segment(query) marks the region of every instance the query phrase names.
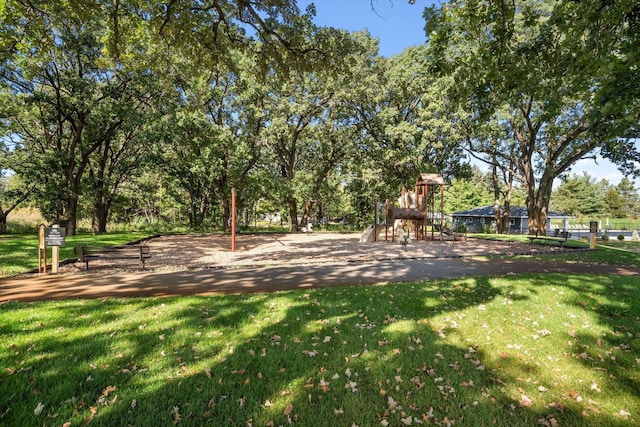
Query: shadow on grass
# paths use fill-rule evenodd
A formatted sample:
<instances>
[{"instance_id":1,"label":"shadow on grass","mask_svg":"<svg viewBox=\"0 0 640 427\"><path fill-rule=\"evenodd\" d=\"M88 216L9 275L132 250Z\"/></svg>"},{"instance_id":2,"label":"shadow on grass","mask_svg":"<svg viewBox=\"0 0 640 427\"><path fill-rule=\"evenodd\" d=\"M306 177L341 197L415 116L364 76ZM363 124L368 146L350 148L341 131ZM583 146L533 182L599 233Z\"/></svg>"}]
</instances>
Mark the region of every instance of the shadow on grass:
<instances>
[{"instance_id":1,"label":"shadow on grass","mask_svg":"<svg viewBox=\"0 0 640 427\"><path fill-rule=\"evenodd\" d=\"M455 421L457 425L538 425L541 420L557 420L560 425L622 425L628 422L605 413L585 419L576 407L540 407L514 400L511 385L517 381L497 365L493 355L486 354L476 340L467 341L463 333L452 326L458 319L450 316L507 297L512 301L528 302L552 286L566 286L561 276L550 276L543 288L537 283L524 294L509 286L494 287L490 278L469 278L432 283L349 287L234 296L145 299L115 299L34 304L11 303L0 306L0 311L26 310L19 322L0 321L0 333L8 347L1 348L3 364L14 371L1 373L0 420L11 425L35 425L47 420L58 423L105 425L285 425L324 426L347 425L374 426L386 421L395 426L414 420L443 425ZM625 306L629 290L600 289L599 280L586 278L585 288L575 289L585 299L592 292L606 292L614 307L598 307L598 314L608 323L619 308L638 310L637 305ZM541 368L514 357L500 362L527 376L539 376ZM637 386L624 365L617 374L624 393L638 396ZM13 346L12 338L29 333L34 338ZM45 404L42 415L33 415L38 403ZM607 345L621 345L616 336Z\"/></svg>"},{"instance_id":2,"label":"shadow on grass","mask_svg":"<svg viewBox=\"0 0 640 427\"><path fill-rule=\"evenodd\" d=\"M632 395L640 396L640 372L637 367L640 362L640 333L638 313L640 313L640 295L638 291L638 277L633 278L623 283L614 280L610 277L586 277L578 284L568 284L577 296L568 302L574 309L590 312L598 316L599 324L607 327L600 333L594 333L585 328L575 335L570 343L573 357L586 367L606 372L612 387L620 388Z\"/></svg>"}]
</instances>

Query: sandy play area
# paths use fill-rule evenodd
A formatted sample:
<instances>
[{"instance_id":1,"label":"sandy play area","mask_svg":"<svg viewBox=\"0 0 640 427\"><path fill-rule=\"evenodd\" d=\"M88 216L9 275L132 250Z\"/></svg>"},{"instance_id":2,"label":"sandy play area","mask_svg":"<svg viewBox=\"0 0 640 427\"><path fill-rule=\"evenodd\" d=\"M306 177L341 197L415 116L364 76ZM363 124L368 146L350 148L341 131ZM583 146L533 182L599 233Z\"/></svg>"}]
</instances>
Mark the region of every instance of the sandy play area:
<instances>
[{"instance_id":1,"label":"sandy play area","mask_svg":"<svg viewBox=\"0 0 640 427\"><path fill-rule=\"evenodd\" d=\"M221 268L251 266L294 265L306 265L328 263L335 264L353 262L421 258L443 258L506 254L523 254L547 252L561 250L560 248L522 243L502 242L494 242L469 238L464 241L410 241L405 251L399 242L384 241L359 243L361 233L329 233L315 232L311 234L298 233L262 234L238 234L236 240L236 252L231 252L231 235L206 234L168 235L148 239L143 243L150 246L151 257L146 263L147 269ZM139 265L133 260L115 261L98 261L90 262L90 270L140 270ZM85 271L84 264L77 262L61 266L61 272Z\"/></svg>"}]
</instances>

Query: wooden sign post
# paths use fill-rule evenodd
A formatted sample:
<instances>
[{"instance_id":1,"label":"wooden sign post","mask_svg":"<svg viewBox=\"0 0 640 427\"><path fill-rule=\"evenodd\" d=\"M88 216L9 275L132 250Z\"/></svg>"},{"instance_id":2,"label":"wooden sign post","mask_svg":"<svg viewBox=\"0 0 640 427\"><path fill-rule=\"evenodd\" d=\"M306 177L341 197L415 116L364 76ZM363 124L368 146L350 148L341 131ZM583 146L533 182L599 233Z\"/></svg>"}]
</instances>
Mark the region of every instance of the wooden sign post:
<instances>
[{"instance_id":1,"label":"wooden sign post","mask_svg":"<svg viewBox=\"0 0 640 427\"><path fill-rule=\"evenodd\" d=\"M62 228L57 225L53 225L50 229L43 225L39 225L39 245L38 249L39 263L39 271L46 273L46 254L48 245L52 247L52 260L51 273L59 273L59 247L65 245L65 233L66 229ZM41 263L44 257L44 264Z\"/></svg>"},{"instance_id":2,"label":"wooden sign post","mask_svg":"<svg viewBox=\"0 0 640 427\"><path fill-rule=\"evenodd\" d=\"M60 229L58 225L53 225L51 229L49 229L49 233L45 235L45 240L47 245L52 246L52 273L59 273L59 246L64 245L64 229ZM60 230L63 232L60 235Z\"/></svg>"}]
</instances>

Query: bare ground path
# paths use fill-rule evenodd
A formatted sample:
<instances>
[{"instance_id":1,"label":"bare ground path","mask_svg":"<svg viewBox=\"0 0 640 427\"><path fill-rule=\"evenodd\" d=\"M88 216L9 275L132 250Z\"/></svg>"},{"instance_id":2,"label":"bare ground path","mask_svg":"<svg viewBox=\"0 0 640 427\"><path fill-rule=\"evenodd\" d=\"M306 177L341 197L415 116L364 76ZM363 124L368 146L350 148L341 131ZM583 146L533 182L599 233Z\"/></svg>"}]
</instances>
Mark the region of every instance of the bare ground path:
<instances>
[{"instance_id":1,"label":"bare ground path","mask_svg":"<svg viewBox=\"0 0 640 427\"><path fill-rule=\"evenodd\" d=\"M28 275L0 280L0 302L14 300L26 301L83 298L189 295L207 295L221 293L260 292L331 286L416 281L471 276L495 276L517 273L574 273L640 275L640 269L573 263L548 263L525 259L491 259L482 255L538 253L557 249L535 245L471 240L464 242L412 242L405 252L398 242L358 243L358 236L351 234L319 234L312 235L239 235L237 252L231 253L228 236L199 235L167 236L147 242L151 247L152 257L147 270L133 269L130 265L96 264L86 273L79 262L65 266L63 275Z\"/></svg>"}]
</instances>

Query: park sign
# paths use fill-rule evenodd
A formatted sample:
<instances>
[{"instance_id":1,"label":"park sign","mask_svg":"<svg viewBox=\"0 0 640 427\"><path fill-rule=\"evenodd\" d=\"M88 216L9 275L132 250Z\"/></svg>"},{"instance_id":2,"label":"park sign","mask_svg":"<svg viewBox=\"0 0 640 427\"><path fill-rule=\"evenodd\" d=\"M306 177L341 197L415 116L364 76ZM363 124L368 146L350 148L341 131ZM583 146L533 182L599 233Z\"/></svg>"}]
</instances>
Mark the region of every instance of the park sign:
<instances>
[{"instance_id":1,"label":"park sign","mask_svg":"<svg viewBox=\"0 0 640 427\"><path fill-rule=\"evenodd\" d=\"M52 257L51 261L51 269L53 273L58 273L59 263L59 247L65 245L65 239L66 229L55 225L52 227L47 227L43 224L40 224L38 228L38 271L42 273L47 273L47 247L51 246Z\"/></svg>"},{"instance_id":2,"label":"park sign","mask_svg":"<svg viewBox=\"0 0 640 427\"><path fill-rule=\"evenodd\" d=\"M48 227L44 229L44 240L45 246L65 246L65 236L66 228L50 228Z\"/></svg>"}]
</instances>

